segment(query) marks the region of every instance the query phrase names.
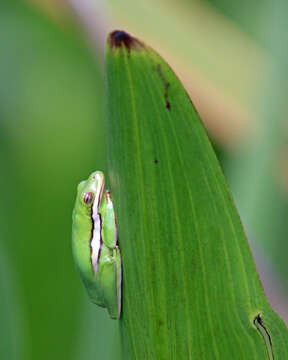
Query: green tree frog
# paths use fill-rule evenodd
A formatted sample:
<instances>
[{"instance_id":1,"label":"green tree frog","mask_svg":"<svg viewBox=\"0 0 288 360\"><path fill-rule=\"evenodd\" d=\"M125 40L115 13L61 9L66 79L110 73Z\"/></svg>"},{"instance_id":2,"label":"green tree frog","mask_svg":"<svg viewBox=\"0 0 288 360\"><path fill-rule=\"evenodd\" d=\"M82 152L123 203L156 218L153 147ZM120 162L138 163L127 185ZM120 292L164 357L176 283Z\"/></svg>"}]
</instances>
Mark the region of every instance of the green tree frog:
<instances>
[{"instance_id":1,"label":"green tree frog","mask_svg":"<svg viewBox=\"0 0 288 360\"><path fill-rule=\"evenodd\" d=\"M89 176L87 180L80 182L77 189L77 195L72 217L73 221L72 230L72 244L74 260L78 270L92 302L100 306L107 308L112 319L119 319L121 312L121 283L122 279L121 268L121 257L119 248L117 244L117 229L113 203L111 199L110 191L104 189L105 180L104 175L101 171L95 171Z\"/></svg>"}]
</instances>

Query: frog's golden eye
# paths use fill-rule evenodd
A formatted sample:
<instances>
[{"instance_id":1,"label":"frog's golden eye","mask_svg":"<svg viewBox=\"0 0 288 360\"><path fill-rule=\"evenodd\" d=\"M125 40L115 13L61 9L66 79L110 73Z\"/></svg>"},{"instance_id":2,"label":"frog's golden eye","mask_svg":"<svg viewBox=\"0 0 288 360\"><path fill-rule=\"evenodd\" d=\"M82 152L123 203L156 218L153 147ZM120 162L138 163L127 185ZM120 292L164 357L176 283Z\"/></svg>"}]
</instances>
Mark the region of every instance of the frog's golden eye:
<instances>
[{"instance_id":1,"label":"frog's golden eye","mask_svg":"<svg viewBox=\"0 0 288 360\"><path fill-rule=\"evenodd\" d=\"M93 193L91 192L87 192L86 194L85 192L83 199L84 203L88 205L89 204L92 202L93 197Z\"/></svg>"}]
</instances>

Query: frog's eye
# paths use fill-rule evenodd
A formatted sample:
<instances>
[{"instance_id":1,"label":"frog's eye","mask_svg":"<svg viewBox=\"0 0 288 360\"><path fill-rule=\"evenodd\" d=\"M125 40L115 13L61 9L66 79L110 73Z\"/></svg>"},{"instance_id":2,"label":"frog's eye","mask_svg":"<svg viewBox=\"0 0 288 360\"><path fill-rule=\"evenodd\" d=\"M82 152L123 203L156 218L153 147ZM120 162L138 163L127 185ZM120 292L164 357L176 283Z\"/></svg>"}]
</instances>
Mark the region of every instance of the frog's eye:
<instances>
[{"instance_id":1,"label":"frog's eye","mask_svg":"<svg viewBox=\"0 0 288 360\"><path fill-rule=\"evenodd\" d=\"M88 205L89 204L92 202L93 197L93 193L91 192L87 192L86 194L85 192L83 199L84 203Z\"/></svg>"}]
</instances>

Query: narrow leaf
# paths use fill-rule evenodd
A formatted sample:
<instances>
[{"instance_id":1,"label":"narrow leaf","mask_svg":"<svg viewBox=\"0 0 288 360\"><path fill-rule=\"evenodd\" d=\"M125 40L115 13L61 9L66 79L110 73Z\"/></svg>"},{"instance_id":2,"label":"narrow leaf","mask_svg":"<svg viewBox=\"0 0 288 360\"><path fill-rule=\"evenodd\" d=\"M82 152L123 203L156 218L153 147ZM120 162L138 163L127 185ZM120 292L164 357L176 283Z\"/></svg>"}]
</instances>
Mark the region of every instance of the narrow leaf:
<instances>
[{"instance_id":1,"label":"narrow leaf","mask_svg":"<svg viewBox=\"0 0 288 360\"><path fill-rule=\"evenodd\" d=\"M123 31L116 31L109 35L107 50L109 179L116 210L123 265L123 309L120 323L125 354L124 358L145 359L288 359L287 340L287 330L283 322L271 309L264 295L241 223L222 172L201 121L186 92L176 76L159 55L143 43Z\"/></svg>"}]
</instances>

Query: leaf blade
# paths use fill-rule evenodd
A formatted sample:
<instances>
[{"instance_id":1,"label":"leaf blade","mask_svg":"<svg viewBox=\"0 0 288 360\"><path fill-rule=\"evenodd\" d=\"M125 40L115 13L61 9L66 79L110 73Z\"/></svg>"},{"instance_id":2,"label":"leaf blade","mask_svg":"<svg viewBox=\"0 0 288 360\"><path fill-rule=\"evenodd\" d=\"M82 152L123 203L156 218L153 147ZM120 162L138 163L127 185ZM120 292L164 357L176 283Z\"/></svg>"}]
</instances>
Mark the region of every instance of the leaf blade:
<instances>
[{"instance_id":1,"label":"leaf blade","mask_svg":"<svg viewBox=\"0 0 288 360\"><path fill-rule=\"evenodd\" d=\"M263 340L253 325L254 318L261 312L264 317L272 313L264 295L241 223L222 172L201 121L186 92L174 73L159 55L138 40L123 32L115 32L110 35L107 51L108 107L109 114L108 129L109 174L119 227L119 238L123 261L123 316L122 325L123 339L128 341L132 358L183 359L191 358L220 359L230 356L234 358L264 358L266 350ZM273 315L277 319L271 329L284 326L279 318Z\"/></svg>"}]
</instances>

